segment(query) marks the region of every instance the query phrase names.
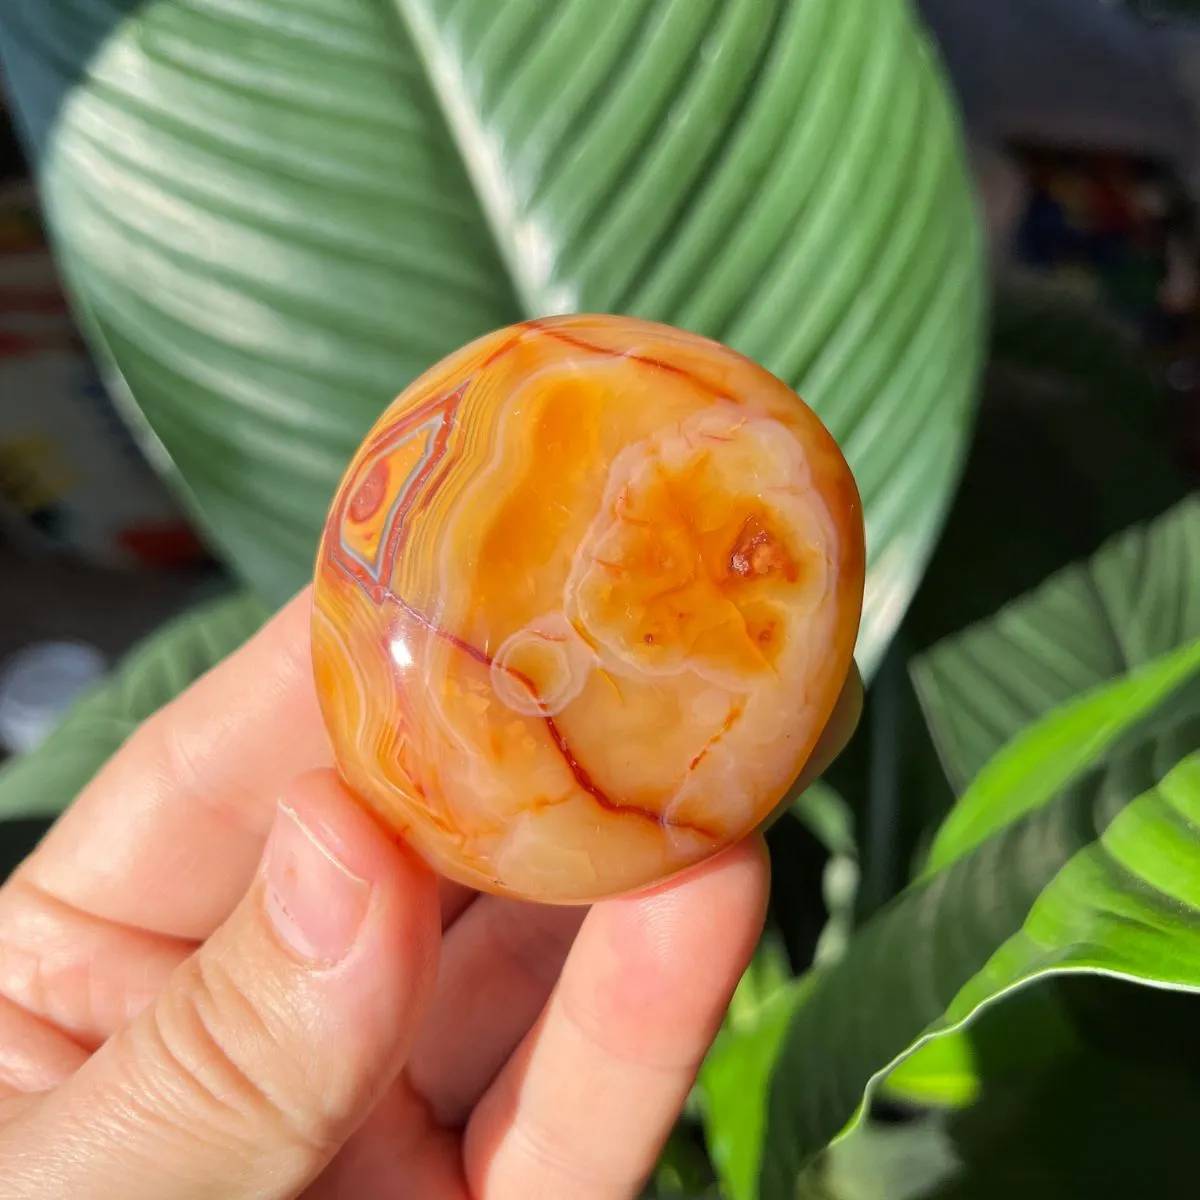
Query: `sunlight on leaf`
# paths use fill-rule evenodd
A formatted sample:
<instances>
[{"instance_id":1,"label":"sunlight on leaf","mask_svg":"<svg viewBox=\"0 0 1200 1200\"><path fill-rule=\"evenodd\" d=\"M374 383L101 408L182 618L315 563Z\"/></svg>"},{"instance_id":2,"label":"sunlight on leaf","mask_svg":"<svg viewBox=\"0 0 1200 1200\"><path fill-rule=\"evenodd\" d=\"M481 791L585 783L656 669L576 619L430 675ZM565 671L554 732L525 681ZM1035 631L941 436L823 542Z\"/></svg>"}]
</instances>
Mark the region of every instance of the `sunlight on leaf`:
<instances>
[{"instance_id":1,"label":"sunlight on leaf","mask_svg":"<svg viewBox=\"0 0 1200 1200\"><path fill-rule=\"evenodd\" d=\"M960 1027L1005 994L1040 977L1064 971L1097 971L1166 986L1200 989L1200 761L1200 660L1194 660L1190 674L1160 673L1157 705L1130 713L1125 728L1097 761L1044 801L906 892L858 931L843 959L817 974L789 1026L774 1071L762 1184L764 1200L787 1197L804 1165L861 1113L862 1102L896 1065L931 1038ZM1052 715L1045 736L1078 769L1077 744L1060 741ZM1038 740L1038 727L1029 734L1028 753L1054 757ZM999 795L1007 811L1021 811Z\"/></svg>"},{"instance_id":2,"label":"sunlight on leaf","mask_svg":"<svg viewBox=\"0 0 1200 1200\"><path fill-rule=\"evenodd\" d=\"M906 0L563 0L555 5L471 0L11 0L0 8L0 45L19 117L35 144L56 246L90 340L105 363L123 411L225 557L257 593L278 604L306 581L327 503L351 454L383 407L425 367L480 334L523 317L571 309L628 313L694 329L742 350L800 390L842 442L865 500L870 566L858 660L869 677L905 611L943 517L971 420L983 346L984 260L981 230L955 109L939 63Z\"/></svg>"}]
</instances>

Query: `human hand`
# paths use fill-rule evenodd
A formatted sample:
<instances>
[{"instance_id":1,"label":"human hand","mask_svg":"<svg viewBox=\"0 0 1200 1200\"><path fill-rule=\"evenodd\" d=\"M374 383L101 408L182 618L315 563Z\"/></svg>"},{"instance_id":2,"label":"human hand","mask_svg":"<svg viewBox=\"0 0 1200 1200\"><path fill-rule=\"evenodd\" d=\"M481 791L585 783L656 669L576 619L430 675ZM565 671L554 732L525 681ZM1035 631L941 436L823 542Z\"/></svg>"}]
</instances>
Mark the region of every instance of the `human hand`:
<instances>
[{"instance_id":1,"label":"human hand","mask_svg":"<svg viewBox=\"0 0 1200 1200\"><path fill-rule=\"evenodd\" d=\"M306 591L249 643L140 728L0 891L0 1196L6 1200L154 1200L271 1198L603 1200L635 1197L680 1109L760 932L768 887L762 840L754 838L664 886L583 909L543 907L471 892L436 878L353 802L333 772L312 687ZM807 773L815 776L843 745L857 720L862 689L854 676Z\"/></svg>"}]
</instances>

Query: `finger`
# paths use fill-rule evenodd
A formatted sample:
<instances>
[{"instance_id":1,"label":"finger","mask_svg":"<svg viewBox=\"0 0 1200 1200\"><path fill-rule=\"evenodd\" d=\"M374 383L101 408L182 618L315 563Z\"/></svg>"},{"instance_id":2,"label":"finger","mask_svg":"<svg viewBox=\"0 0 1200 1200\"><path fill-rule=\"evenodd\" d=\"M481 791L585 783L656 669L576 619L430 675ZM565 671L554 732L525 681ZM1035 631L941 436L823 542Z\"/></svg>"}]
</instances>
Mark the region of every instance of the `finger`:
<instances>
[{"instance_id":1,"label":"finger","mask_svg":"<svg viewBox=\"0 0 1200 1200\"><path fill-rule=\"evenodd\" d=\"M18 1005L0 997L0 1101L15 1095L49 1091L73 1074L87 1059L87 1052L62 1034L51 1028Z\"/></svg>"},{"instance_id":2,"label":"finger","mask_svg":"<svg viewBox=\"0 0 1200 1200\"><path fill-rule=\"evenodd\" d=\"M478 1105L465 1131L464 1160L473 1195L539 1200L569 1196L574 1200L627 1200L651 1171L758 940L767 900L767 861L762 841L754 838L652 893L595 904L585 921L543 1017Z\"/></svg>"},{"instance_id":3,"label":"finger","mask_svg":"<svg viewBox=\"0 0 1200 1200\"><path fill-rule=\"evenodd\" d=\"M155 997L175 969L194 949L193 943L116 925L77 909L40 890L29 879L16 876L0 892L0 996L85 1049L92 1050L131 1019Z\"/></svg>"},{"instance_id":4,"label":"finger","mask_svg":"<svg viewBox=\"0 0 1200 1200\"><path fill-rule=\"evenodd\" d=\"M0 1000L5 999L79 1047L92 1051L133 1018L161 991L172 974L196 949L195 943L112 923L69 905L33 885L28 879L16 877L0 890ZM443 926L448 928L473 901L477 893L439 881ZM45 1070L55 1076L57 1055L45 1063ZM0 1042L5 1024L0 1019Z\"/></svg>"},{"instance_id":5,"label":"finger","mask_svg":"<svg viewBox=\"0 0 1200 1200\"><path fill-rule=\"evenodd\" d=\"M202 941L227 917L245 890L258 862L279 794L299 773L331 764L331 752L315 694L309 642L309 589L305 589L241 649L209 672L137 730L56 825L18 873L41 892L82 913L101 917L112 923L194 942ZM443 907L448 924L466 907L474 893L456 884L442 884Z\"/></svg>"},{"instance_id":6,"label":"finger","mask_svg":"<svg viewBox=\"0 0 1200 1200\"><path fill-rule=\"evenodd\" d=\"M246 644L143 724L116 754L52 830L20 871L39 887L74 907L118 923L195 941L207 937L234 908L255 870L279 794L301 771L329 765L330 752L316 700L308 638L309 593L305 589Z\"/></svg>"},{"instance_id":7,"label":"finger","mask_svg":"<svg viewBox=\"0 0 1200 1200\"><path fill-rule=\"evenodd\" d=\"M165 1200L184 1196L259 1197L295 1195L316 1177L397 1077L432 990L440 931L433 876L380 830L327 772L299 780L280 807L259 872L242 903L207 943L177 971L156 1001L96 1053L71 1079L19 1119L17 1135L0 1137L0 1178L21 1158L24 1179L37 1172L30 1194Z\"/></svg>"},{"instance_id":8,"label":"finger","mask_svg":"<svg viewBox=\"0 0 1200 1200\"><path fill-rule=\"evenodd\" d=\"M467 1200L470 1196L463 1174L459 1134L438 1124L403 1074L312 1187L304 1193L304 1200Z\"/></svg>"},{"instance_id":9,"label":"finger","mask_svg":"<svg viewBox=\"0 0 1200 1200\"><path fill-rule=\"evenodd\" d=\"M408 1078L437 1121L444 1126L460 1125L541 1012L558 978L569 950L587 911L584 907L542 906L485 896L458 922L443 944L437 992L407 1068Z\"/></svg>"}]
</instances>

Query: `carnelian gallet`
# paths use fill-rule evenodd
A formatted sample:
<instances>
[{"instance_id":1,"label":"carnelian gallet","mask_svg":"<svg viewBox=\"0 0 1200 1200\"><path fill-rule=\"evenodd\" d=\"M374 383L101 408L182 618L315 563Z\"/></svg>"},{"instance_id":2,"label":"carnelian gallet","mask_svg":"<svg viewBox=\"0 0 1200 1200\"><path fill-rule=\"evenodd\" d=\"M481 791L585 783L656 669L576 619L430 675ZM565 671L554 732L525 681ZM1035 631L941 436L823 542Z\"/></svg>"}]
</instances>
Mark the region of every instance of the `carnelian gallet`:
<instances>
[{"instance_id":1,"label":"carnelian gallet","mask_svg":"<svg viewBox=\"0 0 1200 1200\"><path fill-rule=\"evenodd\" d=\"M481 338L428 371L391 404L357 453L335 497L319 550L314 590L313 651L319 695L338 766L349 787L442 874L483 890L560 903L590 901L660 881L742 838L772 813L796 779L831 713L851 667L863 594L864 538L859 494L838 446L811 410L775 376L725 347L669 327L621 317L575 316L528 322Z\"/></svg>"}]
</instances>

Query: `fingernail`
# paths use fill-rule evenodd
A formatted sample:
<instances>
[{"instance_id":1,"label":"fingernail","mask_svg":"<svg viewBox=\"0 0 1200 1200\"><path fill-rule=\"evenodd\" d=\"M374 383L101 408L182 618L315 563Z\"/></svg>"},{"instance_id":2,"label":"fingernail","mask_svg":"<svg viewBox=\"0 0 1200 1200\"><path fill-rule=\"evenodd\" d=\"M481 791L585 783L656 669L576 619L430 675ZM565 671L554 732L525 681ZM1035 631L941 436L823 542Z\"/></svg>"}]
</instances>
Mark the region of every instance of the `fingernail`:
<instances>
[{"instance_id":1,"label":"fingernail","mask_svg":"<svg viewBox=\"0 0 1200 1200\"><path fill-rule=\"evenodd\" d=\"M316 964L331 965L340 961L352 947L365 918L371 885L348 869L323 839L301 821L292 809L281 803L265 851L264 876L264 906L268 917L281 939L301 958Z\"/></svg>"}]
</instances>

